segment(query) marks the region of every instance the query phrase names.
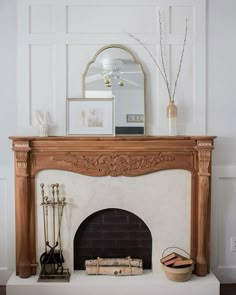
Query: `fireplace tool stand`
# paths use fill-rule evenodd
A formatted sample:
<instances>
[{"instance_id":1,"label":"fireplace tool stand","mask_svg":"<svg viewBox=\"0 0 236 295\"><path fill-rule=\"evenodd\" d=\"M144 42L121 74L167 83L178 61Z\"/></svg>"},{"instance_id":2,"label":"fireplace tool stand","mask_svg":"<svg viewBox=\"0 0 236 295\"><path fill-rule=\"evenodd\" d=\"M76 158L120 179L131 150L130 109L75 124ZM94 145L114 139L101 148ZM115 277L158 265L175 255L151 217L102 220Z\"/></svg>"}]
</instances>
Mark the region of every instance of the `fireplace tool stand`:
<instances>
[{"instance_id":1,"label":"fireplace tool stand","mask_svg":"<svg viewBox=\"0 0 236 295\"><path fill-rule=\"evenodd\" d=\"M40 256L41 272L40 271L38 282L50 282L48 281L57 282L63 281L69 282L70 277L70 273L68 269L64 268L63 264L65 261L62 252L61 229L63 211L66 204L64 197L60 198L59 193L59 183L55 184L51 184L52 194L52 200L49 200L47 196L45 196L44 189L44 184L40 184L41 188L43 214L44 232L44 236L45 252ZM50 232L51 242L50 244L49 240L49 224L52 224L52 232ZM57 231L57 237L55 236Z\"/></svg>"}]
</instances>

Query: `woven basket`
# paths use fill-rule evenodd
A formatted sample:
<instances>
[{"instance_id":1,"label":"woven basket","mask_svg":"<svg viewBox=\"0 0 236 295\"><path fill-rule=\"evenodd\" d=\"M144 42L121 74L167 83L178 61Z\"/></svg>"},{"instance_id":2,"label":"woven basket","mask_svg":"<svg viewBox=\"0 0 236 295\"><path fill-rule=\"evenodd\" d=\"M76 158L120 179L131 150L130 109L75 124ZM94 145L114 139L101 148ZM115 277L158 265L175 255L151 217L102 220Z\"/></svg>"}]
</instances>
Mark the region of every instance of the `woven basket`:
<instances>
[{"instance_id":1,"label":"woven basket","mask_svg":"<svg viewBox=\"0 0 236 295\"><path fill-rule=\"evenodd\" d=\"M194 269L194 263L193 265L179 268L175 268L167 266L163 264L162 265L163 269L167 278L172 281L177 282L182 282L186 281L190 279L193 271ZM191 255L184 250L178 247L168 247L163 251L162 256L163 257L166 250L173 248L178 249L186 253L191 259Z\"/></svg>"},{"instance_id":2,"label":"woven basket","mask_svg":"<svg viewBox=\"0 0 236 295\"><path fill-rule=\"evenodd\" d=\"M189 267L178 268L174 268L163 265L163 269L167 278L172 281L179 282L183 282L189 280L192 274L193 268L194 270L194 265L188 266Z\"/></svg>"}]
</instances>

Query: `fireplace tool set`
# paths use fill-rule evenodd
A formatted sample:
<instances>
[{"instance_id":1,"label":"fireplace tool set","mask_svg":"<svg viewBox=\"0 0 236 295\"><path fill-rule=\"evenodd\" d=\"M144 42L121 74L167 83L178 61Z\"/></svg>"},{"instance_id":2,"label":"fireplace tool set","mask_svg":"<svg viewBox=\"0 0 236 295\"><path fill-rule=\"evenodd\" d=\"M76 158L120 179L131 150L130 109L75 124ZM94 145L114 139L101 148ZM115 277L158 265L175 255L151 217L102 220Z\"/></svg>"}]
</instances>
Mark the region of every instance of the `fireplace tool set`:
<instances>
[{"instance_id":1,"label":"fireplace tool set","mask_svg":"<svg viewBox=\"0 0 236 295\"><path fill-rule=\"evenodd\" d=\"M69 270L63 267L64 259L62 251L61 227L62 223L63 211L66 204L65 197L60 197L59 192L59 184L51 184L52 199L50 201L48 197L49 196L45 196L44 188L44 184L40 184L41 188L42 201L41 205L43 209L44 238L45 247L45 251L40 258L41 270L38 281L40 282L45 281L69 281L70 277L70 273ZM50 224L51 230L48 229Z\"/></svg>"}]
</instances>

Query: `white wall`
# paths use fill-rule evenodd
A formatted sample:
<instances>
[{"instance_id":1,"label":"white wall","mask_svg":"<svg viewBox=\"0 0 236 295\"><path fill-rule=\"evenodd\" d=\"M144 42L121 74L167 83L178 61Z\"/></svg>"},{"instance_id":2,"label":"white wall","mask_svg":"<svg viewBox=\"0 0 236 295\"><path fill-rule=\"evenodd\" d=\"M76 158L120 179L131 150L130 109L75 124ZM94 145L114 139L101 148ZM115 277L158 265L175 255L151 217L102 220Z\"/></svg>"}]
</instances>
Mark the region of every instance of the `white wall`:
<instances>
[{"instance_id":1,"label":"white wall","mask_svg":"<svg viewBox=\"0 0 236 295\"><path fill-rule=\"evenodd\" d=\"M127 32L132 33L145 43L154 56L158 60L160 51L159 40L159 9L162 19L164 36L165 58L169 60L170 65L166 66L173 86L176 77L185 31L185 18L188 17L188 42L186 47L184 60L176 93L176 99L179 110L179 134L205 134L206 129L205 110L205 0L139 0L135 1L131 0L104 0L98 3L93 0L65 0L20 0L19 5L19 20L18 24L19 34L19 88L18 98L19 104L19 117L18 123L21 134L38 134L34 120L34 111L49 111L54 123L54 129L50 128L50 135L65 135L66 103L66 98L78 98L83 96L82 85L82 76L87 64L101 47L110 44L121 44L128 47L143 65L147 80L147 103L146 130L149 135L155 135L168 134L166 111L168 96L162 80L158 74L158 70L146 50L135 40L130 37ZM122 23L118 16L122 14ZM129 18L132 13L132 22Z\"/></svg>"},{"instance_id":2,"label":"white wall","mask_svg":"<svg viewBox=\"0 0 236 295\"><path fill-rule=\"evenodd\" d=\"M207 78L207 124L208 134L213 134L218 136L214 153L214 170L212 197L212 265L216 274L224 282L236 282L236 252L231 252L230 245L230 237L236 237L236 155L235 151L236 145L236 87L235 78L236 60L235 56L236 50L236 17L235 19L236 4L236 0L208 0L208 28L207 65L208 69Z\"/></svg>"},{"instance_id":3,"label":"white wall","mask_svg":"<svg viewBox=\"0 0 236 295\"><path fill-rule=\"evenodd\" d=\"M17 61L16 40L16 23L17 19L16 8L16 0L1 0L0 3L0 81L0 148L1 151L0 156L0 284L5 282L7 273L2 271L14 268L14 263L14 206L13 189L14 185L13 180L13 159L11 149L11 143L7 136L17 133L16 127L17 107L16 74Z\"/></svg>"},{"instance_id":4,"label":"white wall","mask_svg":"<svg viewBox=\"0 0 236 295\"><path fill-rule=\"evenodd\" d=\"M236 0L208 0L207 15L208 19L207 26L207 134L218 136L213 162L212 213L212 266L222 282L236 282L236 252L232 253L230 249L229 236L236 236L236 215L234 211L236 207L236 157L234 151L236 144L236 125L234 121L236 108L235 97L236 89L235 76L236 60L235 56L236 48L235 32L236 20L234 16L236 9ZM22 97L17 96L16 65L17 61L16 46L16 2L22 3L26 0L0 0L0 38L1 42L0 51L0 118L1 126L0 141L1 146L0 163L0 196L1 200L0 213L0 269L14 269L14 233L13 229L14 219L14 211L12 165L12 153L8 136L18 134L16 123L18 106L20 114L25 107L22 103ZM155 131L157 127L152 125L159 122L155 120L153 110L157 105L153 104L147 108L150 121L149 131ZM21 128L29 118L24 119L24 112L18 122ZM145 60L145 68L152 72L154 70L150 62ZM60 102L60 106L56 110L56 116L60 116L64 104ZM27 55L19 55L19 64L27 60ZM155 85L151 85L147 95L153 95L155 91ZM50 23L45 19L43 30L48 29ZM110 43L114 43L116 35L109 35ZM37 131L31 127L27 129L28 135ZM58 22L56 27L61 33L63 30ZM45 41L48 45L50 37L45 34ZM32 40L37 46L37 33ZM63 87L60 95L65 96L66 91ZM87 59L93 56L94 50L91 50ZM144 52L138 52L136 46L132 47L141 56ZM34 30L40 29L35 22ZM80 35L85 42L90 40ZM19 88L22 94L22 86L20 82ZM25 80L25 73L23 69L22 76ZM65 51L61 48L61 53L65 55ZM60 73L57 63L56 65L57 72ZM58 13L64 15L59 8ZM73 36L69 41L73 44ZM75 45L70 47L73 52ZM71 22L70 30L74 28ZM152 41L150 48L154 49ZM66 63L60 66L62 70ZM109 40L103 39L104 44ZM59 45L61 40L56 39ZM52 89L58 92L61 89ZM97 48L103 47L101 43ZM4 278L1 272L0 278ZM24 49L19 48L19 52ZM67 78L63 75L62 79Z\"/></svg>"},{"instance_id":5,"label":"white wall","mask_svg":"<svg viewBox=\"0 0 236 295\"><path fill-rule=\"evenodd\" d=\"M236 39L235 34L236 20L235 16L236 6L236 1L232 0L209 0L208 9L208 49L207 53L208 61L208 111L207 115L208 131L209 134L215 134L220 138L216 141L217 147L215 153L216 157L214 163L216 165L236 165L236 153L234 152L236 143L236 126L235 122L236 106L236 87L235 78L236 60L235 56L236 48Z\"/></svg>"}]
</instances>

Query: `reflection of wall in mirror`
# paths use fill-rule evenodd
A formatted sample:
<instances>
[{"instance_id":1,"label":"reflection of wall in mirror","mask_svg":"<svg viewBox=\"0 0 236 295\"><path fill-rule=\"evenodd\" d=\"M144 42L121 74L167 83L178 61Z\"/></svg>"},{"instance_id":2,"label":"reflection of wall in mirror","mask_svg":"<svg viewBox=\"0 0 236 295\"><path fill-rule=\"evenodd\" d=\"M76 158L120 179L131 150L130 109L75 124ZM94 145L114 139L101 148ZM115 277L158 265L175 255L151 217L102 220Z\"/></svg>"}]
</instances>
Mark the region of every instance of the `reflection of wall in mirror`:
<instances>
[{"instance_id":1,"label":"reflection of wall in mirror","mask_svg":"<svg viewBox=\"0 0 236 295\"><path fill-rule=\"evenodd\" d=\"M126 89L124 88L120 89L118 88L113 92L115 96L115 126L123 126L121 127L127 126L131 127L136 126L144 126L143 122L139 123L135 122L136 123L127 122L127 114L144 114L143 89L139 88L133 89Z\"/></svg>"},{"instance_id":2,"label":"reflection of wall in mirror","mask_svg":"<svg viewBox=\"0 0 236 295\"><path fill-rule=\"evenodd\" d=\"M106 91L90 90L86 90L85 93L85 98L110 98L114 97L112 95L112 91L110 90Z\"/></svg>"}]
</instances>

